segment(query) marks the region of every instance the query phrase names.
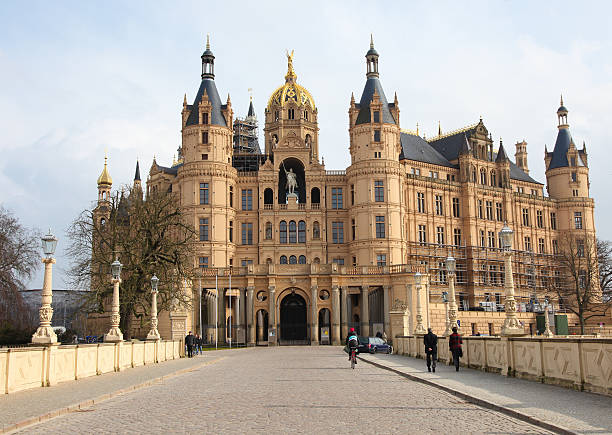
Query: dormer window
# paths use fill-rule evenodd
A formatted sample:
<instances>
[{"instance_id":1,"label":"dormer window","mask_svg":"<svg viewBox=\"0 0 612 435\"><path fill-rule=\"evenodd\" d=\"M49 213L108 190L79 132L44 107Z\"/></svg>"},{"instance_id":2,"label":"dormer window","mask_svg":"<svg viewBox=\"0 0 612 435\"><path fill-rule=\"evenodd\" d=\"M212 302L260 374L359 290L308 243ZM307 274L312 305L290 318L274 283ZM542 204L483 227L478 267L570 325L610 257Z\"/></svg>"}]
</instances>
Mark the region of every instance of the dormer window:
<instances>
[{"instance_id":1,"label":"dormer window","mask_svg":"<svg viewBox=\"0 0 612 435\"><path fill-rule=\"evenodd\" d=\"M576 166L576 157L571 157L570 162L570 166Z\"/></svg>"},{"instance_id":2,"label":"dormer window","mask_svg":"<svg viewBox=\"0 0 612 435\"><path fill-rule=\"evenodd\" d=\"M574 171L575 172L571 172L571 178L572 182L576 182L577 180L577 173Z\"/></svg>"},{"instance_id":3,"label":"dormer window","mask_svg":"<svg viewBox=\"0 0 612 435\"><path fill-rule=\"evenodd\" d=\"M202 124L206 125L209 124L209 118L208 113L202 113Z\"/></svg>"},{"instance_id":4,"label":"dormer window","mask_svg":"<svg viewBox=\"0 0 612 435\"><path fill-rule=\"evenodd\" d=\"M374 130L374 142L379 142L381 141L381 137L380 130Z\"/></svg>"},{"instance_id":5,"label":"dormer window","mask_svg":"<svg viewBox=\"0 0 612 435\"><path fill-rule=\"evenodd\" d=\"M373 122L378 123L380 122L380 112L378 111L374 111L373 114Z\"/></svg>"},{"instance_id":6,"label":"dormer window","mask_svg":"<svg viewBox=\"0 0 612 435\"><path fill-rule=\"evenodd\" d=\"M208 132L202 132L202 144L208 144Z\"/></svg>"}]
</instances>

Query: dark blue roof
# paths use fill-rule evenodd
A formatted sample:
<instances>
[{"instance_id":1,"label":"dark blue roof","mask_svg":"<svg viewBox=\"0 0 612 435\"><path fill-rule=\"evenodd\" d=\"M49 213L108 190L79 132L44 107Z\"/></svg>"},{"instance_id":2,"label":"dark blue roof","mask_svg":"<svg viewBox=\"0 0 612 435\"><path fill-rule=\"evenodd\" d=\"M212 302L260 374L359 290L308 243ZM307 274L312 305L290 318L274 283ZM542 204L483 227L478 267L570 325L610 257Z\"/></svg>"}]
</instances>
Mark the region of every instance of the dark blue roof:
<instances>
[{"instance_id":1,"label":"dark blue roof","mask_svg":"<svg viewBox=\"0 0 612 435\"><path fill-rule=\"evenodd\" d=\"M223 126L227 126L226 121L221 111L225 106L221 102L216 86L215 81L211 78L204 78L202 81L192 106L188 106L190 113L186 123L186 125L198 125L198 104L201 100L201 99L205 89L208 97L208 98L212 106L212 110L210 124Z\"/></svg>"},{"instance_id":2,"label":"dark blue roof","mask_svg":"<svg viewBox=\"0 0 612 435\"><path fill-rule=\"evenodd\" d=\"M446 159L427 142L422 138L418 136L402 132L400 136L402 149L399 159L405 159L423 162L448 167L458 167L453 165Z\"/></svg>"},{"instance_id":3,"label":"dark blue roof","mask_svg":"<svg viewBox=\"0 0 612 435\"><path fill-rule=\"evenodd\" d=\"M383 123L391 123L395 124L396 122L391 113L389 107L382 85L378 77L369 77L366 82L359 105L360 110L356 121L356 125L371 122L370 117L370 103L376 90L378 94L382 105L381 119Z\"/></svg>"},{"instance_id":4,"label":"dark blue roof","mask_svg":"<svg viewBox=\"0 0 612 435\"><path fill-rule=\"evenodd\" d=\"M555 146L552 153L552 158L549 165L548 169L552 169L560 167L568 167L569 163L567 159L567 152L572 141L572 137L568 128L559 128L558 135L556 141Z\"/></svg>"},{"instance_id":5,"label":"dark blue roof","mask_svg":"<svg viewBox=\"0 0 612 435\"><path fill-rule=\"evenodd\" d=\"M459 132L455 134L438 139L432 139L429 143L431 146L449 161L458 159L460 152L466 141L477 127L468 130Z\"/></svg>"}]
</instances>

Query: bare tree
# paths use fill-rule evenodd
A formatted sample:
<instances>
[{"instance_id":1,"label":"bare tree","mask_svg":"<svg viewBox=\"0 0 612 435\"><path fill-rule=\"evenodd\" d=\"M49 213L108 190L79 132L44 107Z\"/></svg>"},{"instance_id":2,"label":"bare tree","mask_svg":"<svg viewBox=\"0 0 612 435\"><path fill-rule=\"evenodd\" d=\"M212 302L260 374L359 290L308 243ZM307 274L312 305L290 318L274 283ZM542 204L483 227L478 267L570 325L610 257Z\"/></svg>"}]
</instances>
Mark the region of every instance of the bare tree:
<instances>
[{"instance_id":1,"label":"bare tree","mask_svg":"<svg viewBox=\"0 0 612 435\"><path fill-rule=\"evenodd\" d=\"M131 337L132 322L136 319L143 323L149 314L151 297L150 281L154 273L159 279L158 310L171 310L176 304L188 306L190 297L183 291L183 285L194 277L194 256L195 232L193 226L187 223L182 213L177 195L170 193L152 193L143 201L140 189L127 188L125 192L115 194L100 209L83 211L70 226L68 233L70 241L67 251L73 262L68 274L73 285L91 289L91 296L86 302L90 308L98 312L104 312L110 309L110 297L113 293L110 278L110 265L117 257L123 265L120 299L121 327L127 339Z\"/></svg>"},{"instance_id":2,"label":"bare tree","mask_svg":"<svg viewBox=\"0 0 612 435\"><path fill-rule=\"evenodd\" d=\"M580 235L574 234L565 234L559 241L559 250L556 256L557 264L553 278L549 283L548 290L552 295L556 297L563 306L578 317L581 329L581 334L585 334L585 327L587 320L593 317L605 315L611 306L611 301L603 299L598 268L599 258L596 238L591 234L585 233Z\"/></svg>"},{"instance_id":3,"label":"bare tree","mask_svg":"<svg viewBox=\"0 0 612 435\"><path fill-rule=\"evenodd\" d=\"M19 329L31 327L30 316L27 315L27 310L19 291L25 288L27 282L32 276L41 263L40 241L38 232L24 228L11 212L0 206L0 324L10 324L14 327Z\"/></svg>"},{"instance_id":4,"label":"bare tree","mask_svg":"<svg viewBox=\"0 0 612 435\"><path fill-rule=\"evenodd\" d=\"M597 239L597 249L599 272L600 287L602 294L602 299L609 302L612 298L612 244L608 240Z\"/></svg>"}]
</instances>

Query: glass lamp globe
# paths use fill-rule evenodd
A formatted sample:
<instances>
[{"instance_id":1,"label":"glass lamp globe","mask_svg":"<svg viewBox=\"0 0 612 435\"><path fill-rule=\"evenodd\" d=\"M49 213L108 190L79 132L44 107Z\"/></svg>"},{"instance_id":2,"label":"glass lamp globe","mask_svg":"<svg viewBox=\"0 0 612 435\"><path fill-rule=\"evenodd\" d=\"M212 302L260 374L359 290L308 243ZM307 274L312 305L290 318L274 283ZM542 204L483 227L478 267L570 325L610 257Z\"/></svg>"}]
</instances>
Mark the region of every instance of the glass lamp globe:
<instances>
[{"instance_id":1,"label":"glass lamp globe","mask_svg":"<svg viewBox=\"0 0 612 435\"><path fill-rule=\"evenodd\" d=\"M57 244L58 239L53 235L52 236L51 231L49 228L49 234L46 235L41 238L42 242L42 248L45 255L49 258L54 254Z\"/></svg>"},{"instance_id":2,"label":"glass lamp globe","mask_svg":"<svg viewBox=\"0 0 612 435\"><path fill-rule=\"evenodd\" d=\"M111 270L113 279L120 279L122 266L124 266L117 260L115 260L111 265Z\"/></svg>"},{"instance_id":3,"label":"glass lamp globe","mask_svg":"<svg viewBox=\"0 0 612 435\"><path fill-rule=\"evenodd\" d=\"M449 256L445 261L446 265L446 268L449 273L455 273L456 269L456 261L453 256Z\"/></svg>"},{"instance_id":4,"label":"glass lamp globe","mask_svg":"<svg viewBox=\"0 0 612 435\"><path fill-rule=\"evenodd\" d=\"M505 224L499 234L502 242L503 248L507 249L511 248L512 244L512 241L513 231Z\"/></svg>"},{"instance_id":5,"label":"glass lamp globe","mask_svg":"<svg viewBox=\"0 0 612 435\"><path fill-rule=\"evenodd\" d=\"M159 278L157 278L155 273L151 279L151 284L153 293L158 291L158 286Z\"/></svg>"},{"instance_id":6,"label":"glass lamp globe","mask_svg":"<svg viewBox=\"0 0 612 435\"><path fill-rule=\"evenodd\" d=\"M416 272L414 276L415 283L417 286L421 285L422 279L422 274L420 272Z\"/></svg>"}]
</instances>

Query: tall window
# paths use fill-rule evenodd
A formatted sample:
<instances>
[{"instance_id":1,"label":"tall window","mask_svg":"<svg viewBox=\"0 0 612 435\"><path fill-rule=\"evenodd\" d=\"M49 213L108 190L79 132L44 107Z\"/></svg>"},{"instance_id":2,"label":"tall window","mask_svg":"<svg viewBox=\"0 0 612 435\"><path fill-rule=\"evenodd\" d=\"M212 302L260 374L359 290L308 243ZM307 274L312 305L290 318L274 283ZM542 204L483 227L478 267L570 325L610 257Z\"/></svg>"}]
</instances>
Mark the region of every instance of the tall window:
<instances>
[{"instance_id":1,"label":"tall window","mask_svg":"<svg viewBox=\"0 0 612 435\"><path fill-rule=\"evenodd\" d=\"M344 243L343 228L343 222L332 222L332 242L335 244L339 244Z\"/></svg>"},{"instance_id":2,"label":"tall window","mask_svg":"<svg viewBox=\"0 0 612 435\"><path fill-rule=\"evenodd\" d=\"M285 255L282 255L280 258L280 264L286 264L288 263L287 258Z\"/></svg>"},{"instance_id":3,"label":"tall window","mask_svg":"<svg viewBox=\"0 0 612 435\"><path fill-rule=\"evenodd\" d=\"M289 120L293 120L295 117L295 109L288 109L288 118Z\"/></svg>"},{"instance_id":4,"label":"tall window","mask_svg":"<svg viewBox=\"0 0 612 435\"><path fill-rule=\"evenodd\" d=\"M209 226L208 218L200 218L199 223L199 235L200 241L208 241L209 239L209 231L208 224Z\"/></svg>"},{"instance_id":5,"label":"tall window","mask_svg":"<svg viewBox=\"0 0 612 435\"><path fill-rule=\"evenodd\" d=\"M496 175L495 171L491 171L490 176L490 185L492 186L496 186Z\"/></svg>"},{"instance_id":6,"label":"tall window","mask_svg":"<svg viewBox=\"0 0 612 435\"><path fill-rule=\"evenodd\" d=\"M202 124L206 124L205 125L209 123L209 118L208 113L202 113Z\"/></svg>"},{"instance_id":7,"label":"tall window","mask_svg":"<svg viewBox=\"0 0 612 435\"><path fill-rule=\"evenodd\" d=\"M576 250L578 258L579 257L584 257L585 253L585 247L584 240L580 239L577 239L576 242L576 246L577 246Z\"/></svg>"},{"instance_id":8,"label":"tall window","mask_svg":"<svg viewBox=\"0 0 612 435\"><path fill-rule=\"evenodd\" d=\"M208 257L199 257L199 268L208 268Z\"/></svg>"},{"instance_id":9,"label":"tall window","mask_svg":"<svg viewBox=\"0 0 612 435\"><path fill-rule=\"evenodd\" d=\"M536 221L537 225L539 228L543 228L544 227L543 220L543 215L542 210L537 210L536 213Z\"/></svg>"},{"instance_id":10,"label":"tall window","mask_svg":"<svg viewBox=\"0 0 612 435\"><path fill-rule=\"evenodd\" d=\"M383 216L376 216L375 219L376 234L376 238L385 238L385 217Z\"/></svg>"},{"instance_id":11,"label":"tall window","mask_svg":"<svg viewBox=\"0 0 612 435\"><path fill-rule=\"evenodd\" d=\"M351 205L354 205L354 200L355 194L354 189L354 185L351 185L351 193L350 191L351 199Z\"/></svg>"},{"instance_id":12,"label":"tall window","mask_svg":"<svg viewBox=\"0 0 612 435\"><path fill-rule=\"evenodd\" d=\"M306 225L305 221L299 221L298 226L298 243L306 243Z\"/></svg>"},{"instance_id":13,"label":"tall window","mask_svg":"<svg viewBox=\"0 0 612 435\"><path fill-rule=\"evenodd\" d=\"M386 254L377 254L377 266L386 266Z\"/></svg>"},{"instance_id":14,"label":"tall window","mask_svg":"<svg viewBox=\"0 0 612 435\"><path fill-rule=\"evenodd\" d=\"M375 202L384 202L384 182L381 180L376 180L375 182L374 180L375 196Z\"/></svg>"},{"instance_id":15,"label":"tall window","mask_svg":"<svg viewBox=\"0 0 612 435\"><path fill-rule=\"evenodd\" d=\"M289 264L297 264L297 257L295 255L291 255L289 258Z\"/></svg>"},{"instance_id":16,"label":"tall window","mask_svg":"<svg viewBox=\"0 0 612 435\"><path fill-rule=\"evenodd\" d=\"M545 252L545 242L544 238L539 238L538 243L538 247L539 253L544 254Z\"/></svg>"},{"instance_id":17,"label":"tall window","mask_svg":"<svg viewBox=\"0 0 612 435\"><path fill-rule=\"evenodd\" d=\"M529 212L528 208L523 208L522 211L522 218L523 226L529 226Z\"/></svg>"},{"instance_id":18,"label":"tall window","mask_svg":"<svg viewBox=\"0 0 612 435\"><path fill-rule=\"evenodd\" d=\"M480 170L480 184L485 185L487 184L486 170L484 168Z\"/></svg>"},{"instance_id":19,"label":"tall window","mask_svg":"<svg viewBox=\"0 0 612 435\"><path fill-rule=\"evenodd\" d=\"M531 240L529 236L525 236L524 239L524 247L525 251L531 251L532 249L531 244Z\"/></svg>"},{"instance_id":20,"label":"tall window","mask_svg":"<svg viewBox=\"0 0 612 435\"><path fill-rule=\"evenodd\" d=\"M582 216L581 212L575 212L574 215L575 229L582 229L583 227Z\"/></svg>"},{"instance_id":21,"label":"tall window","mask_svg":"<svg viewBox=\"0 0 612 435\"><path fill-rule=\"evenodd\" d=\"M292 221L289 222L289 243L293 243L291 244L297 243L297 227L296 222L292 220Z\"/></svg>"},{"instance_id":22,"label":"tall window","mask_svg":"<svg viewBox=\"0 0 612 435\"><path fill-rule=\"evenodd\" d=\"M437 242L438 245L444 245L445 241L445 234L444 227L439 226L436 230Z\"/></svg>"},{"instance_id":23,"label":"tall window","mask_svg":"<svg viewBox=\"0 0 612 435\"><path fill-rule=\"evenodd\" d=\"M558 241L556 240L552 240L553 255L554 254L558 254Z\"/></svg>"},{"instance_id":24,"label":"tall window","mask_svg":"<svg viewBox=\"0 0 612 435\"><path fill-rule=\"evenodd\" d=\"M319 239L320 237L320 226L317 220L316 222L313 222L313 239Z\"/></svg>"},{"instance_id":25,"label":"tall window","mask_svg":"<svg viewBox=\"0 0 612 435\"><path fill-rule=\"evenodd\" d=\"M306 264L306 257L304 255L300 255L298 259L298 264Z\"/></svg>"},{"instance_id":26,"label":"tall window","mask_svg":"<svg viewBox=\"0 0 612 435\"><path fill-rule=\"evenodd\" d=\"M373 122L377 123L380 122L380 112L378 111L374 111L373 114Z\"/></svg>"},{"instance_id":27,"label":"tall window","mask_svg":"<svg viewBox=\"0 0 612 435\"><path fill-rule=\"evenodd\" d=\"M252 210L253 208L253 196L252 189L243 189L242 192L242 210Z\"/></svg>"},{"instance_id":28,"label":"tall window","mask_svg":"<svg viewBox=\"0 0 612 435\"><path fill-rule=\"evenodd\" d=\"M481 219L483 218L483 202L482 200L478 200L477 204L478 210L478 218Z\"/></svg>"},{"instance_id":29,"label":"tall window","mask_svg":"<svg viewBox=\"0 0 612 435\"><path fill-rule=\"evenodd\" d=\"M550 223L551 229L555 230L557 229L556 218L556 213L552 212L550 214Z\"/></svg>"},{"instance_id":30,"label":"tall window","mask_svg":"<svg viewBox=\"0 0 612 435\"><path fill-rule=\"evenodd\" d=\"M461 241L462 243L461 236L461 229L455 228L453 231L454 241L454 245L459 246L461 246Z\"/></svg>"},{"instance_id":31,"label":"tall window","mask_svg":"<svg viewBox=\"0 0 612 435\"><path fill-rule=\"evenodd\" d=\"M209 184L207 183L200 183L200 205L209 204Z\"/></svg>"},{"instance_id":32,"label":"tall window","mask_svg":"<svg viewBox=\"0 0 612 435\"><path fill-rule=\"evenodd\" d=\"M355 219L351 219L351 224L352 240L355 240L356 236L356 224Z\"/></svg>"},{"instance_id":33,"label":"tall window","mask_svg":"<svg viewBox=\"0 0 612 435\"><path fill-rule=\"evenodd\" d=\"M268 240L272 239L273 228L271 222L267 222L265 226L265 239Z\"/></svg>"},{"instance_id":34,"label":"tall window","mask_svg":"<svg viewBox=\"0 0 612 435\"><path fill-rule=\"evenodd\" d=\"M279 240L281 244L286 244L287 242L287 224L284 220L280 222L279 227Z\"/></svg>"},{"instance_id":35,"label":"tall window","mask_svg":"<svg viewBox=\"0 0 612 435\"><path fill-rule=\"evenodd\" d=\"M435 203L436 215L442 216L443 214L444 216L443 206L443 202L442 195L435 195Z\"/></svg>"},{"instance_id":36,"label":"tall window","mask_svg":"<svg viewBox=\"0 0 612 435\"><path fill-rule=\"evenodd\" d=\"M374 130L374 142L379 142L381 141L381 137L380 130Z\"/></svg>"},{"instance_id":37,"label":"tall window","mask_svg":"<svg viewBox=\"0 0 612 435\"><path fill-rule=\"evenodd\" d=\"M494 231L488 231L488 247L491 248L495 248L496 239Z\"/></svg>"},{"instance_id":38,"label":"tall window","mask_svg":"<svg viewBox=\"0 0 612 435\"><path fill-rule=\"evenodd\" d=\"M452 198L453 217L458 218L460 217L460 209L459 198Z\"/></svg>"},{"instance_id":39,"label":"tall window","mask_svg":"<svg viewBox=\"0 0 612 435\"><path fill-rule=\"evenodd\" d=\"M202 132L202 144L208 144L208 132Z\"/></svg>"},{"instance_id":40,"label":"tall window","mask_svg":"<svg viewBox=\"0 0 612 435\"><path fill-rule=\"evenodd\" d=\"M424 225L418 225L418 237L419 243L423 245L427 243L426 232L426 226Z\"/></svg>"},{"instance_id":41,"label":"tall window","mask_svg":"<svg viewBox=\"0 0 612 435\"><path fill-rule=\"evenodd\" d=\"M502 203L498 202L497 204L496 202L496 217L497 221L503 221L503 208Z\"/></svg>"},{"instance_id":42,"label":"tall window","mask_svg":"<svg viewBox=\"0 0 612 435\"><path fill-rule=\"evenodd\" d=\"M487 201L485 202L486 212L486 219L489 220L493 220L493 202L491 201Z\"/></svg>"},{"instance_id":43,"label":"tall window","mask_svg":"<svg viewBox=\"0 0 612 435\"><path fill-rule=\"evenodd\" d=\"M423 213L425 213L425 194L422 192L417 192L417 206L418 212Z\"/></svg>"},{"instance_id":44,"label":"tall window","mask_svg":"<svg viewBox=\"0 0 612 435\"><path fill-rule=\"evenodd\" d=\"M342 209L343 207L343 197L342 188L332 188L332 209Z\"/></svg>"},{"instance_id":45,"label":"tall window","mask_svg":"<svg viewBox=\"0 0 612 435\"><path fill-rule=\"evenodd\" d=\"M233 243L233 221L229 221L229 239L230 243Z\"/></svg>"},{"instance_id":46,"label":"tall window","mask_svg":"<svg viewBox=\"0 0 612 435\"><path fill-rule=\"evenodd\" d=\"M252 245L253 243L253 224L251 223L242 223L242 244L245 245Z\"/></svg>"},{"instance_id":47,"label":"tall window","mask_svg":"<svg viewBox=\"0 0 612 435\"><path fill-rule=\"evenodd\" d=\"M480 245L481 247L485 247L485 232L484 230L480 230Z\"/></svg>"},{"instance_id":48,"label":"tall window","mask_svg":"<svg viewBox=\"0 0 612 435\"><path fill-rule=\"evenodd\" d=\"M233 207L233 186L230 186L229 189L229 206L232 207Z\"/></svg>"}]
</instances>

